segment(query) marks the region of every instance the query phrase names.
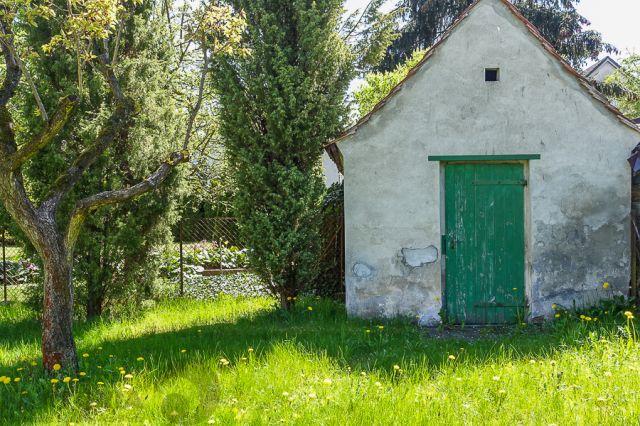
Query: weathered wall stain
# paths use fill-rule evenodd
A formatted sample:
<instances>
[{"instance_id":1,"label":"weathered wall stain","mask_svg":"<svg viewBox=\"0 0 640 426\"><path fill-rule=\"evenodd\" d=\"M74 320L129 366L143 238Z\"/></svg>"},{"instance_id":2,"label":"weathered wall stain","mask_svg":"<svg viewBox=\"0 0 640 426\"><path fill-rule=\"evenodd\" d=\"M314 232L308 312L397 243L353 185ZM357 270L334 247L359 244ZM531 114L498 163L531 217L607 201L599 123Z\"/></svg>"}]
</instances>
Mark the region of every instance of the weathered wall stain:
<instances>
[{"instance_id":1,"label":"weathered wall stain","mask_svg":"<svg viewBox=\"0 0 640 426\"><path fill-rule=\"evenodd\" d=\"M419 317L421 324L437 323L442 305L444 260L440 243L442 232L441 164L427 161L428 156L540 154L542 159L527 163L526 214L527 265L526 270L526 293L531 317L552 314L551 304L589 303L614 294L625 294L629 278L629 256L630 168L625 160L640 138L640 134L625 126L558 64L498 0L483 0L478 5L403 88L354 135L340 143L345 169L345 205L346 265L347 308L350 315L367 317L404 315ZM437 250L436 262L424 264L402 252L402 248L431 246ZM484 67L500 67L500 82L487 84L484 80ZM373 274L355 273L354 264L365 263ZM608 294L601 287L605 280L611 284Z\"/></svg>"}]
</instances>

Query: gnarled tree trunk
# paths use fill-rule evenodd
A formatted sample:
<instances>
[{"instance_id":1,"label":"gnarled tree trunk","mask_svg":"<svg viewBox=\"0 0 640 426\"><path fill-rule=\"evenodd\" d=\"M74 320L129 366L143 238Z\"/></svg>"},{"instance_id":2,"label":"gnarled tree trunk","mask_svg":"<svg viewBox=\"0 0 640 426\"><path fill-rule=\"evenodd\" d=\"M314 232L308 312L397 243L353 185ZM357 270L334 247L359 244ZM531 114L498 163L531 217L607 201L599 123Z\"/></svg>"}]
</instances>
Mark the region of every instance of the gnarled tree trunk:
<instances>
[{"instance_id":1,"label":"gnarled tree trunk","mask_svg":"<svg viewBox=\"0 0 640 426\"><path fill-rule=\"evenodd\" d=\"M73 322L73 294L71 257L63 245L58 244L54 247L44 248L47 255L44 259L44 294L42 340L43 365L46 369L51 370L56 363L77 370L78 363L72 328Z\"/></svg>"}]
</instances>

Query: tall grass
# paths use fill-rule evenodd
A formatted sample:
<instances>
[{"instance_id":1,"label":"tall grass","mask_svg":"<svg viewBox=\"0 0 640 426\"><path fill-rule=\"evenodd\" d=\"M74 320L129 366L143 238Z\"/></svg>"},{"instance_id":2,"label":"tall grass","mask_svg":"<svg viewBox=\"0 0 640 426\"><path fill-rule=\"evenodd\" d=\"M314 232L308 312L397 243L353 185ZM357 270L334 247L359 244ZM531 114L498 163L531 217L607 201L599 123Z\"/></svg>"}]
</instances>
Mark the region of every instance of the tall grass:
<instances>
[{"instance_id":1,"label":"tall grass","mask_svg":"<svg viewBox=\"0 0 640 426\"><path fill-rule=\"evenodd\" d=\"M76 324L82 374L76 376L60 370L53 378L40 373L38 325L31 312L19 305L0 307L0 374L8 384L0 383L0 424L301 424L379 425L408 424L522 424L526 425L573 424L636 424L640 411L640 377L639 350L624 316L598 323L568 320L542 329L529 327L499 330L467 339L453 339L442 333L420 329L409 321L376 322L347 320L342 306L323 300L305 300L290 313L278 311L270 299L223 299L201 302L187 300L164 302L147 311L119 319Z\"/></svg>"}]
</instances>

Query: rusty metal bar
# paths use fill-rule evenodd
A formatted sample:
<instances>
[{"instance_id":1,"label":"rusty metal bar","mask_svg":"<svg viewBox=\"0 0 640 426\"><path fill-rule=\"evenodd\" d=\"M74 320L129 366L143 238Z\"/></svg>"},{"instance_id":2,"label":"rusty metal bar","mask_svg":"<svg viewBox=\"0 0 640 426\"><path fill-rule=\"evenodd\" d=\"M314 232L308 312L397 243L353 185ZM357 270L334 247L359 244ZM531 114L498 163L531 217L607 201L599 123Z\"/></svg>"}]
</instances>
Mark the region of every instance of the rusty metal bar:
<instances>
[{"instance_id":1,"label":"rusty metal bar","mask_svg":"<svg viewBox=\"0 0 640 426\"><path fill-rule=\"evenodd\" d=\"M180 262L180 296L184 296L184 266L183 243L183 222L181 221L179 225L179 240Z\"/></svg>"},{"instance_id":2,"label":"rusty metal bar","mask_svg":"<svg viewBox=\"0 0 640 426\"><path fill-rule=\"evenodd\" d=\"M6 231L3 227L2 232L2 254L3 276L3 298L5 305L8 301L7 294L7 280L8 282L7 273L6 250Z\"/></svg>"}]
</instances>

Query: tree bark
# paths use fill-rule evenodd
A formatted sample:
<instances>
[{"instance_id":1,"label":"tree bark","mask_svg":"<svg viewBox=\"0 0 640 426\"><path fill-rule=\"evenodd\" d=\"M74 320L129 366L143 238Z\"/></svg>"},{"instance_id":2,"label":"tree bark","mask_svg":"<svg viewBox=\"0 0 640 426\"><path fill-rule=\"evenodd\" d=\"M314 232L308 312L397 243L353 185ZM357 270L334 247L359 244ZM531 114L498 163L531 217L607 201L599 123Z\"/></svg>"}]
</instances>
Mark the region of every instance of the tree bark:
<instances>
[{"instance_id":1,"label":"tree bark","mask_svg":"<svg viewBox=\"0 0 640 426\"><path fill-rule=\"evenodd\" d=\"M44 260L44 297L42 341L43 364L46 370L51 371L56 363L68 369L77 370L78 366L77 356L72 329L73 321L73 294L71 258L61 243L44 249L48 255Z\"/></svg>"}]
</instances>

